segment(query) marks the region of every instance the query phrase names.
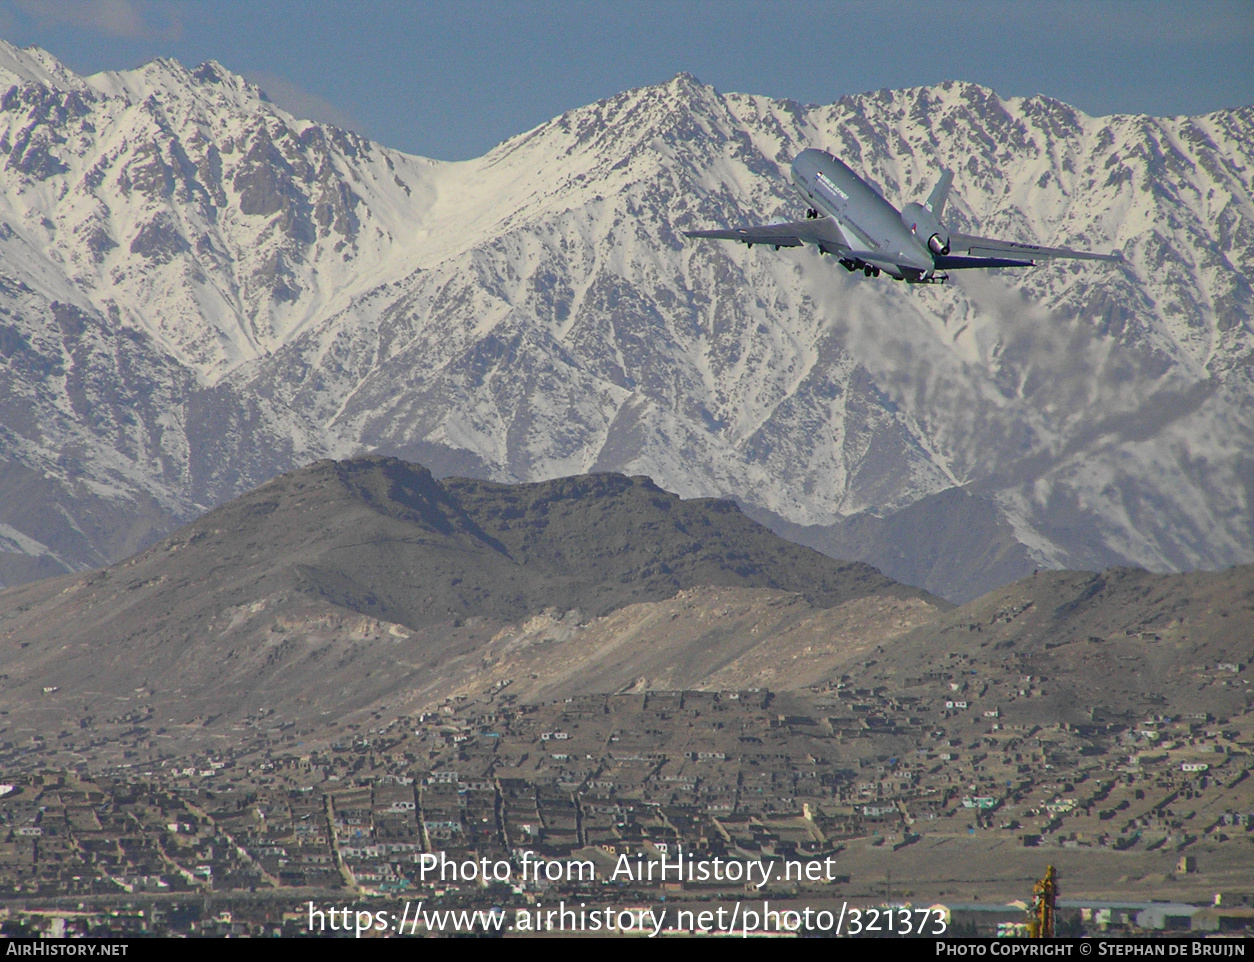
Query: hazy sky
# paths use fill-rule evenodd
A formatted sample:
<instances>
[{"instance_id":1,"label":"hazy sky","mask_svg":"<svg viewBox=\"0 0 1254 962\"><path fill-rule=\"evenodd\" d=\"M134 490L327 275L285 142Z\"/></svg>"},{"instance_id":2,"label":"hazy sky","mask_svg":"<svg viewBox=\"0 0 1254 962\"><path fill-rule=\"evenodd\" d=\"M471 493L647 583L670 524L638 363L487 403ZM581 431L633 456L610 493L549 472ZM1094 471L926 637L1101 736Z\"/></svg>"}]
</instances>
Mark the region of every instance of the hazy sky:
<instances>
[{"instance_id":1,"label":"hazy sky","mask_svg":"<svg viewBox=\"0 0 1254 962\"><path fill-rule=\"evenodd\" d=\"M191 66L211 58L261 84L275 101L297 114L354 128L389 146L438 158L463 160L563 112L629 88L661 82L684 70L724 91L742 91L823 104L849 93L962 79L988 85L1004 97L1043 93L1097 115L1112 113L1190 114L1254 103L1254 0L1167 2L1156 0L1009 0L861 2L710 0L518 2L235 2L231 0L0 0L0 37L20 46L41 45L79 73L134 67L157 56L171 56Z\"/></svg>"}]
</instances>

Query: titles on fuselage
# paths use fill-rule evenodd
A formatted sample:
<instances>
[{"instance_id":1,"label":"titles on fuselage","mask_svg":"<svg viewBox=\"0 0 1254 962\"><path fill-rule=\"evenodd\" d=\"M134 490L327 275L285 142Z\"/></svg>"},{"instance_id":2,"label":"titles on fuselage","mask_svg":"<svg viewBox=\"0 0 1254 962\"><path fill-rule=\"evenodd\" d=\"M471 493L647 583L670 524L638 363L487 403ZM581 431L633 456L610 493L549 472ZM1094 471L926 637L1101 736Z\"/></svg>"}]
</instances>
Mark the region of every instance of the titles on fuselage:
<instances>
[{"instance_id":1,"label":"titles on fuselage","mask_svg":"<svg viewBox=\"0 0 1254 962\"><path fill-rule=\"evenodd\" d=\"M821 172L816 172L815 178L817 182L846 201L850 200L848 195L825 175Z\"/></svg>"}]
</instances>

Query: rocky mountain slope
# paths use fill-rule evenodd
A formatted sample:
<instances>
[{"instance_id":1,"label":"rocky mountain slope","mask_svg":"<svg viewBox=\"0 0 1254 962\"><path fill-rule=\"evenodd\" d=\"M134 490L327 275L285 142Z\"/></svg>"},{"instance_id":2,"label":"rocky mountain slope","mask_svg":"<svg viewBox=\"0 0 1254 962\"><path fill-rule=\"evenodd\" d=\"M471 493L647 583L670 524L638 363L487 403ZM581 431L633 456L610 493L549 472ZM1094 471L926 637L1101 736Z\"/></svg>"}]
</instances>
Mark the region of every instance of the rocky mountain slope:
<instances>
[{"instance_id":1,"label":"rocky mountain slope","mask_svg":"<svg viewBox=\"0 0 1254 962\"><path fill-rule=\"evenodd\" d=\"M948 683L955 699L981 699L980 709L997 709L1009 721L1132 724L1165 710L1223 718L1247 710L1254 702L1250 668L1254 661L1254 565L1245 565L1218 572L1160 575L1120 567L1099 573L1046 571L1006 586L932 620L875 653L875 659L852 668L850 684L880 684L896 692Z\"/></svg>"},{"instance_id":2,"label":"rocky mountain slope","mask_svg":"<svg viewBox=\"0 0 1254 962\"><path fill-rule=\"evenodd\" d=\"M978 724L989 709L1013 723L1135 723L1161 705L1220 717L1239 713L1254 701L1247 670L1254 658L1254 566L1176 576L1113 568L1101 574L1043 571L957 609L858 563L841 563L777 537L724 501L678 499L644 479L598 474L516 486L460 479L437 481L425 470L392 458L320 463L269 481L115 567L40 581L0 592L0 741L60 751L96 749L111 757L137 736L156 740L163 753L228 742L250 726L333 738L369 717L414 715L458 696L508 695L528 702L583 694L694 688L787 690L839 684L856 701L888 691L905 705L914 697L962 699Z\"/></svg>"},{"instance_id":3,"label":"rocky mountain slope","mask_svg":"<svg viewBox=\"0 0 1254 962\"><path fill-rule=\"evenodd\" d=\"M865 94L818 107L716 91L685 75L572 111L469 162L441 163L404 155L345 132L292 118L221 66L156 61L137 70L78 78L45 52L1 46L0 74L0 578L5 584L117 560L212 506L301 463L366 450L423 461L436 471L511 482L607 470L647 476L685 497L726 496L789 524L835 528L812 541L871 558L873 522L846 528L846 517L882 518L964 486L996 544L978 549L993 567L958 558L878 560L960 600L1033 567L1139 565L1165 571L1254 561L1250 508L1254 403L1251 376L1251 107L1194 118L1090 117L1046 97L1006 100L970 83ZM899 203L925 195L943 164L956 169L951 219L958 229L1124 252L1123 265L1060 263L922 290L849 276L815 254L684 242L681 229L799 215L785 175L792 156L809 145L834 151ZM916 517L947 517L943 499ZM910 541L933 550L925 529Z\"/></svg>"},{"instance_id":4,"label":"rocky mountain slope","mask_svg":"<svg viewBox=\"0 0 1254 962\"><path fill-rule=\"evenodd\" d=\"M580 677L582 685L625 687L650 666L647 643L627 646L618 669L590 670L592 643L545 650L545 644L569 637L629 606L639 612L684 592L738 591L753 604L786 605L791 622L834 609L836 621L875 637L912 627L950 606L918 589L897 584L864 564L839 562L779 538L724 501L680 500L644 479L602 474L513 487L464 479L438 482L425 469L392 459L368 458L344 462L324 461L273 480L199 519L124 563L97 572L54 578L0 592L0 685L10 733L54 735L74 718L129 725L134 719L114 708L133 699L158 722L197 727L209 716L232 722L262 710L287 719L334 719L383 699L425 702L440 693L503 682L487 668L527 650L526 665L538 652L547 685L558 666ZM671 677L702 684L715 667L743 657L750 671L780 654L769 632L721 620L718 608L694 613L708 628L681 636L656 626ZM818 667L806 664L802 676L813 681Z\"/></svg>"}]
</instances>

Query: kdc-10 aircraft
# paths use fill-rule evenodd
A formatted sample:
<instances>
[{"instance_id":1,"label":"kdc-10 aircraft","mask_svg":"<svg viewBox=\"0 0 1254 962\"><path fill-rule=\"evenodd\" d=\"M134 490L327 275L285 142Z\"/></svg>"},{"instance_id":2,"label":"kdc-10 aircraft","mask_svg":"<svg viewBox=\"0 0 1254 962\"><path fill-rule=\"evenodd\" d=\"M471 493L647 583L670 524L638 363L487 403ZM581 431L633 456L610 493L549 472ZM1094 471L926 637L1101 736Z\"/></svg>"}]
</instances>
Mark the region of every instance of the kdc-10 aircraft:
<instances>
[{"instance_id":1,"label":"kdc-10 aircraft","mask_svg":"<svg viewBox=\"0 0 1254 962\"><path fill-rule=\"evenodd\" d=\"M688 237L739 241L748 245L765 244L779 248L815 244L821 252L836 255L848 271L862 270L868 278L883 273L909 283L945 283L948 270L982 268L1029 267L1041 258L1068 258L1107 261L1123 260L1117 252L1107 255L993 239L949 231L940 220L953 178L952 170L943 170L941 178L924 204L910 203L900 212L838 158L818 149L807 149L797 156L791 167L792 182L808 203L807 220L735 229L686 231Z\"/></svg>"}]
</instances>

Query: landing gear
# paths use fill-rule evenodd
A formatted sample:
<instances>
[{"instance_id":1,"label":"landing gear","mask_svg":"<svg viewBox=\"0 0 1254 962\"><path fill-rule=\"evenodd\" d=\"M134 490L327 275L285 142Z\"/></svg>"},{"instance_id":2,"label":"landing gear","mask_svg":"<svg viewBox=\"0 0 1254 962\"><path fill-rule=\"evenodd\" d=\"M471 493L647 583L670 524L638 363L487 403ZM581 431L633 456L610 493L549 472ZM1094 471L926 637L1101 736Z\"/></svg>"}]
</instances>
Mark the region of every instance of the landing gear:
<instances>
[{"instance_id":1,"label":"landing gear","mask_svg":"<svg viewBox=\"0 0 1254 962\"><path fill-rule=\"evenodd\" d=\"M878 277L881 272L880 268L857 259L849 258L843 258L839 262L847 271L852 272L861 270L867 278Z\"/></svg>"},{"instance_id":2,"label":"landing gear","mask_svg":"<svg viewBox=\"0 0 1254 962\"><path fill-rule=\"evenodd\" d=\"M819 213L816 209L808 208L806 214L806 219L816 219L819 217Z\"/></svg>"},{"instance_id":3,"label":"landing gear","mask_svg":"<svg viewBox=\"0 0 1254 962\"><path fill-rule=\"evenodd\" d=\"M906 283L913 284L930 284L943 285L949 280L948 275L943 273L933 273L925 275L905 276Z\"/></svg>"}]
</instances>

